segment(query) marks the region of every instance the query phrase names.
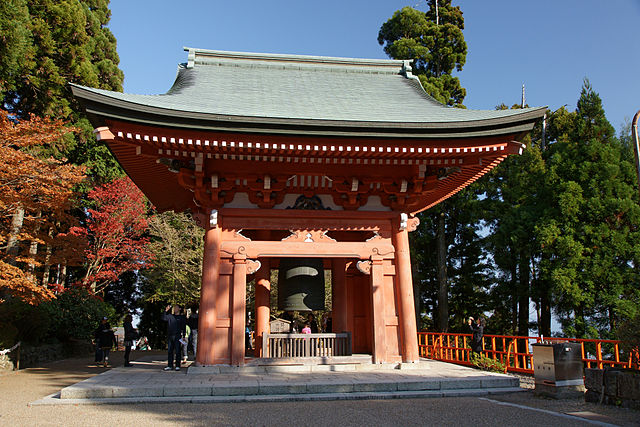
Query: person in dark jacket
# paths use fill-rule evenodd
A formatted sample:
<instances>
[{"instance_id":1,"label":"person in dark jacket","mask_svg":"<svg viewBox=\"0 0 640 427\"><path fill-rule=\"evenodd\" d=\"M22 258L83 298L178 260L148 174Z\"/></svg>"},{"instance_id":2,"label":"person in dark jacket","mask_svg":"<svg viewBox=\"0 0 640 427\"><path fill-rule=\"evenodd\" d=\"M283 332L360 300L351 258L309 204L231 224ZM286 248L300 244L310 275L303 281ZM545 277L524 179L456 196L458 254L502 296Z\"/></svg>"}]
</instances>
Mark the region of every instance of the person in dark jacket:
<instances>
[{"instance_id":1,"label":"person in dark jacket","mask_svg":"<svg viewBox=\"0 0 640 427\"><path fill-rule=\"evenodd\" d=\"M472 338L471 347L474 353L479 355L483 350L483 338L484 320L481 318L476 319L475 324L473 317L470 317L468 321L472 334Z\"/></svg>"},{"instance_id":2,"label":"person in dark jacket","mask_svg":"<svg viewBox=\"0 0 640 427\"><path fill-rule=\"evenodd\" d=\"M181 309L178 305L172 306L168 305L162 317L163 321L167 322L168 359L167 367L164 368L165 371L173 370L180 371L181 355L181 347L180 339L184 337L186 329L185 317L179 314ZM174 367L174 354L175 356L175 368Z\"/></svg>"},{"instance_id":3,"label":"person in dark jacket","mask_svg":"<svg viewBox=\"0 0 640 427\"><path fill-rule=\"evenodd\" d=\"M193 357L196 361L197 352L198 332L198 320L199 322L198 313L198 309L193 310L187 318L187 322L190 328L190 337L192 345L193 351Z\"/></svg>"},{"instance_id":4,"label":"person in dark jacket","mask_svg":"<svg viewBox=\"0 0 640 427\"><path fill-rule=\"evenodd\" d=\"M132 325L132 317L130 314L126 314L124 321L124 344L125 348L124 359L125 361L124 366L127 367L133 366L130 362L130 356L131 348L138 337L137 331Z\"/></svg>"},{"instance_id":5,"label":"person in dark jacket","mask_svg":"<svg viewBox=\"0 0 640 427\"><path fill-rule=\"evenodd\" d=\"M107 321L107 317L103 317L102 321L96 330L94 336L97 347L101 349L102 353L101 358L98 362L98 364L102 364L104 367L108 367L109 356L110 350L113 346L117 346L115 335Z\"/></svg>"}]
</instances>

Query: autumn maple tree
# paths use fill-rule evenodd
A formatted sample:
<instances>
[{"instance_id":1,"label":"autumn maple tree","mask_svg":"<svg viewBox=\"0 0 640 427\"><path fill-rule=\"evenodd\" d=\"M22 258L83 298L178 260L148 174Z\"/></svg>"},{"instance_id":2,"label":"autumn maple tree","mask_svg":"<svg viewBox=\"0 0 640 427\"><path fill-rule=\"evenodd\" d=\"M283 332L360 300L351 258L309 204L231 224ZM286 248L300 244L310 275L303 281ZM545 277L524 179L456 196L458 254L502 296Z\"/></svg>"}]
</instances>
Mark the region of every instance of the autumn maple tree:
<instances>
[{"instance_id":1,"label":"autumn maple tree","mask_svg":"<svg viewBox=\"0 0 640 427\"><path fill-rule=\"evenodd\" d=\"M128 177L122 177L102 186L97 187L87 194L91 205L86 208L86 223L84 227L73 227L70 234L86 238L89 245L85 251L86 271L82 283L96 293L101 293L111 283L115 281L125 272L145 269L151 266L152 255L148 248L149 239L146 235L148 229L147 204L143 194Z\"/></svg>"},{"instance_id":2,"label":"autumn maple tree","mask_svg":"<svg viewBox=\"0 0 640 427\"><path fill-rule=\"evenodd\" d=\"M48 287L50 265L69 263L69 250L83 243L77 239L60 237L77 222L70 213L74 200L73 188L85 178L83 168L68 164L66 160L53 157L63 149L65 135L77 129L66 126L62 121L32 116L27 120L17 120L4 111L0 111L0 161L3 166L0 170L0 302L9 297L19 298L33 305L54 295Z\"/></svg>"}]
</instances>

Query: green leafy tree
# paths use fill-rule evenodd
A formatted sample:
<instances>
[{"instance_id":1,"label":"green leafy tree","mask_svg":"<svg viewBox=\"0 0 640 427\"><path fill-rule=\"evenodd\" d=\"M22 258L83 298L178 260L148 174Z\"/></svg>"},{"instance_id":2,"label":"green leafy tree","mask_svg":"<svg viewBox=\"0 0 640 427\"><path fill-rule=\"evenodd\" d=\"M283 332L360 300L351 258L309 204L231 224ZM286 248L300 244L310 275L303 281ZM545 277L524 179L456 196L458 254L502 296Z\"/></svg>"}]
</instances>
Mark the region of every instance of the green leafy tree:
<instances>
[{"instance_id":1,"label":"green leafy tree","mask_svg":"<svg viewBox=\"0 0 640 427\"><path fill-rule=\"evenodd\" d=\"M26 0L3 0L0 4L0 93L14 91L20 82L20 75L19 70L24 67L31 42L31 33L28 27L29 23L29 12L26 4Z\"/></svg>"},{"instance_id":2,"label":"green leafy tree","mask_svg":"<svg viewBox=\"0 0 640 427\"><path fill-rule=\"evenodd\" d=\"M461 106L466 94L465 89L461 87L459 79L451 75L454 70L461 71L466 61L467 47L462 31L464 27L464 20L460 7L451 5L451 0L427 0L429 10L425 13L410 7L405 7L394 14L381 28L378 35L378 43L384 46L384 51L393 59L413 59L413 73L418 76L426 92L438 101L446 105Z\"/></svg>"},{"instance_id":3,"label":"green leafy tree","mask_svg":"<svg viewBox=\"0 0 640 427\"><path fill-rule=\"evenodd\" d=\"M196 225L190 215L182 213L166 212L157 215L150 219L149 226L151 237L150 250L155 256L154 267L143 272L145 282L144 299L154 302L158 301L168 304L190 305L199 302L202 267L203 241L204 231Z\"/></svg>"},{"instance_id":4,"label":"green leafy tree","mask_svg":"<svg viewBox=\"0 0 640 427\"><path fill-rule=\"evenodd\" d=\"M640 211L633 158L628 158L626 147L615 137L613 128L606 119L600 98L586 79L574 113L564 113L558 116L551 128L556 141L550 145L547 156L548 170L546 184L551 197L549 221L537 229L544 256L541 272L553 286L556 308L566 334L580 337L611 335L622 315L631 318L640 310L633 302L638 300L638 274L640 238Z\"/></svg>"},{"instance_id":5,"label":"green leafy tree","mask_svg":"<svg viewBox=\"0 0 640 427\"><path fill-rule=\"evenodd\" d=\"M434 328L444 331L468 332L465 320L469 316L477 316L490 309L488 295L492 280L492 276L486 255L486 240L482 235L482 225L480 219L482 215L478 191L482 191L479 186L465 189L429 210L420 214L420 226L411 236L412 260L414 271L414 279L417 283L418 304L417 311L422 314L420 328Z\"/></svg>"}]
</instances>

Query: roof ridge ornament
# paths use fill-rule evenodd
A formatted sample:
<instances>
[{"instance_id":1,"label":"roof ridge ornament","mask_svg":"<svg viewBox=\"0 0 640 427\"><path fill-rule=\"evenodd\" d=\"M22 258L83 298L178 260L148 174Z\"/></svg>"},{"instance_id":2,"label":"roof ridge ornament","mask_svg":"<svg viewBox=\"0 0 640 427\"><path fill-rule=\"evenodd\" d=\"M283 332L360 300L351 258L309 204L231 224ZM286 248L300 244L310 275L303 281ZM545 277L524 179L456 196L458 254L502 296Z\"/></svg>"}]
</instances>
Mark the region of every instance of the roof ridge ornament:
<instances>
[{"instance_id":1,"label":"roof ridge ornament","mask_svg":"<svg viewBox=\"0 0 640 427\"><path fill-rule=\"evenodd\" d=\"M192 48L188 48L188 58L187 67L185 68L189 69L194 68L195 63L196 49Z\"/></svg>"}]
</instances>

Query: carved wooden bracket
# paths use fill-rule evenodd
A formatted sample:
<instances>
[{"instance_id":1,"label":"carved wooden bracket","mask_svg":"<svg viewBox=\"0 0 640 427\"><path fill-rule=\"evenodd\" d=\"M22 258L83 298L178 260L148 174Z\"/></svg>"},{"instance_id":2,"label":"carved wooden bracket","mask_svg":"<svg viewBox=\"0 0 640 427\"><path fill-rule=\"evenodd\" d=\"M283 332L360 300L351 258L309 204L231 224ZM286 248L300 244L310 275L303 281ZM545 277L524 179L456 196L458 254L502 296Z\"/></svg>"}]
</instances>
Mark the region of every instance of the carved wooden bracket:
<instances>
[{"instance_id":1,"label":"carved wooden bracket","mask_svg":"<svg viewBox=\"0 0 640 427\"><path fill-rule=\"evenodd\" d=\"M370 275L371 271L371 261L367 260L363 260L365 261L358 261L356 264L357 269L361 272L366 275Z\"/></svg>"},{"instance_id":2,"label":"carved wooden bracket","mask_svg":"<svg viewBox=\"0 0 640 427\"><path fill-rule=\"evenodd\" d=\"M294 242L303 242L307 243L320 242L337 242L336 240L325 234L329 231L327 230L290 230L291 234L283 239L281 241Z\"/></svg>"},{"instance_id":3,"label":"carved wooden bracket","mask_svg":"<svg viewBox=\"0 0 640 427\"><path fill-rule=\"evenodd\" d=\"M259 270L261 266L261 262L258 260L247 259L246 261L247 269L247 275L253 274Z\"/></svg>"},{"instance_id":4,"label":"carved wooden bracket","mask_svg":"<svg viewBox=\"0 0 640 427\"><path fill-rule=\"evenodd\" d=\"M416 230L418 227L420 223L420 221L418 217L409 217L407 221L407 230L408 232L412 232Z\"/></svg>"}]
</instances>

